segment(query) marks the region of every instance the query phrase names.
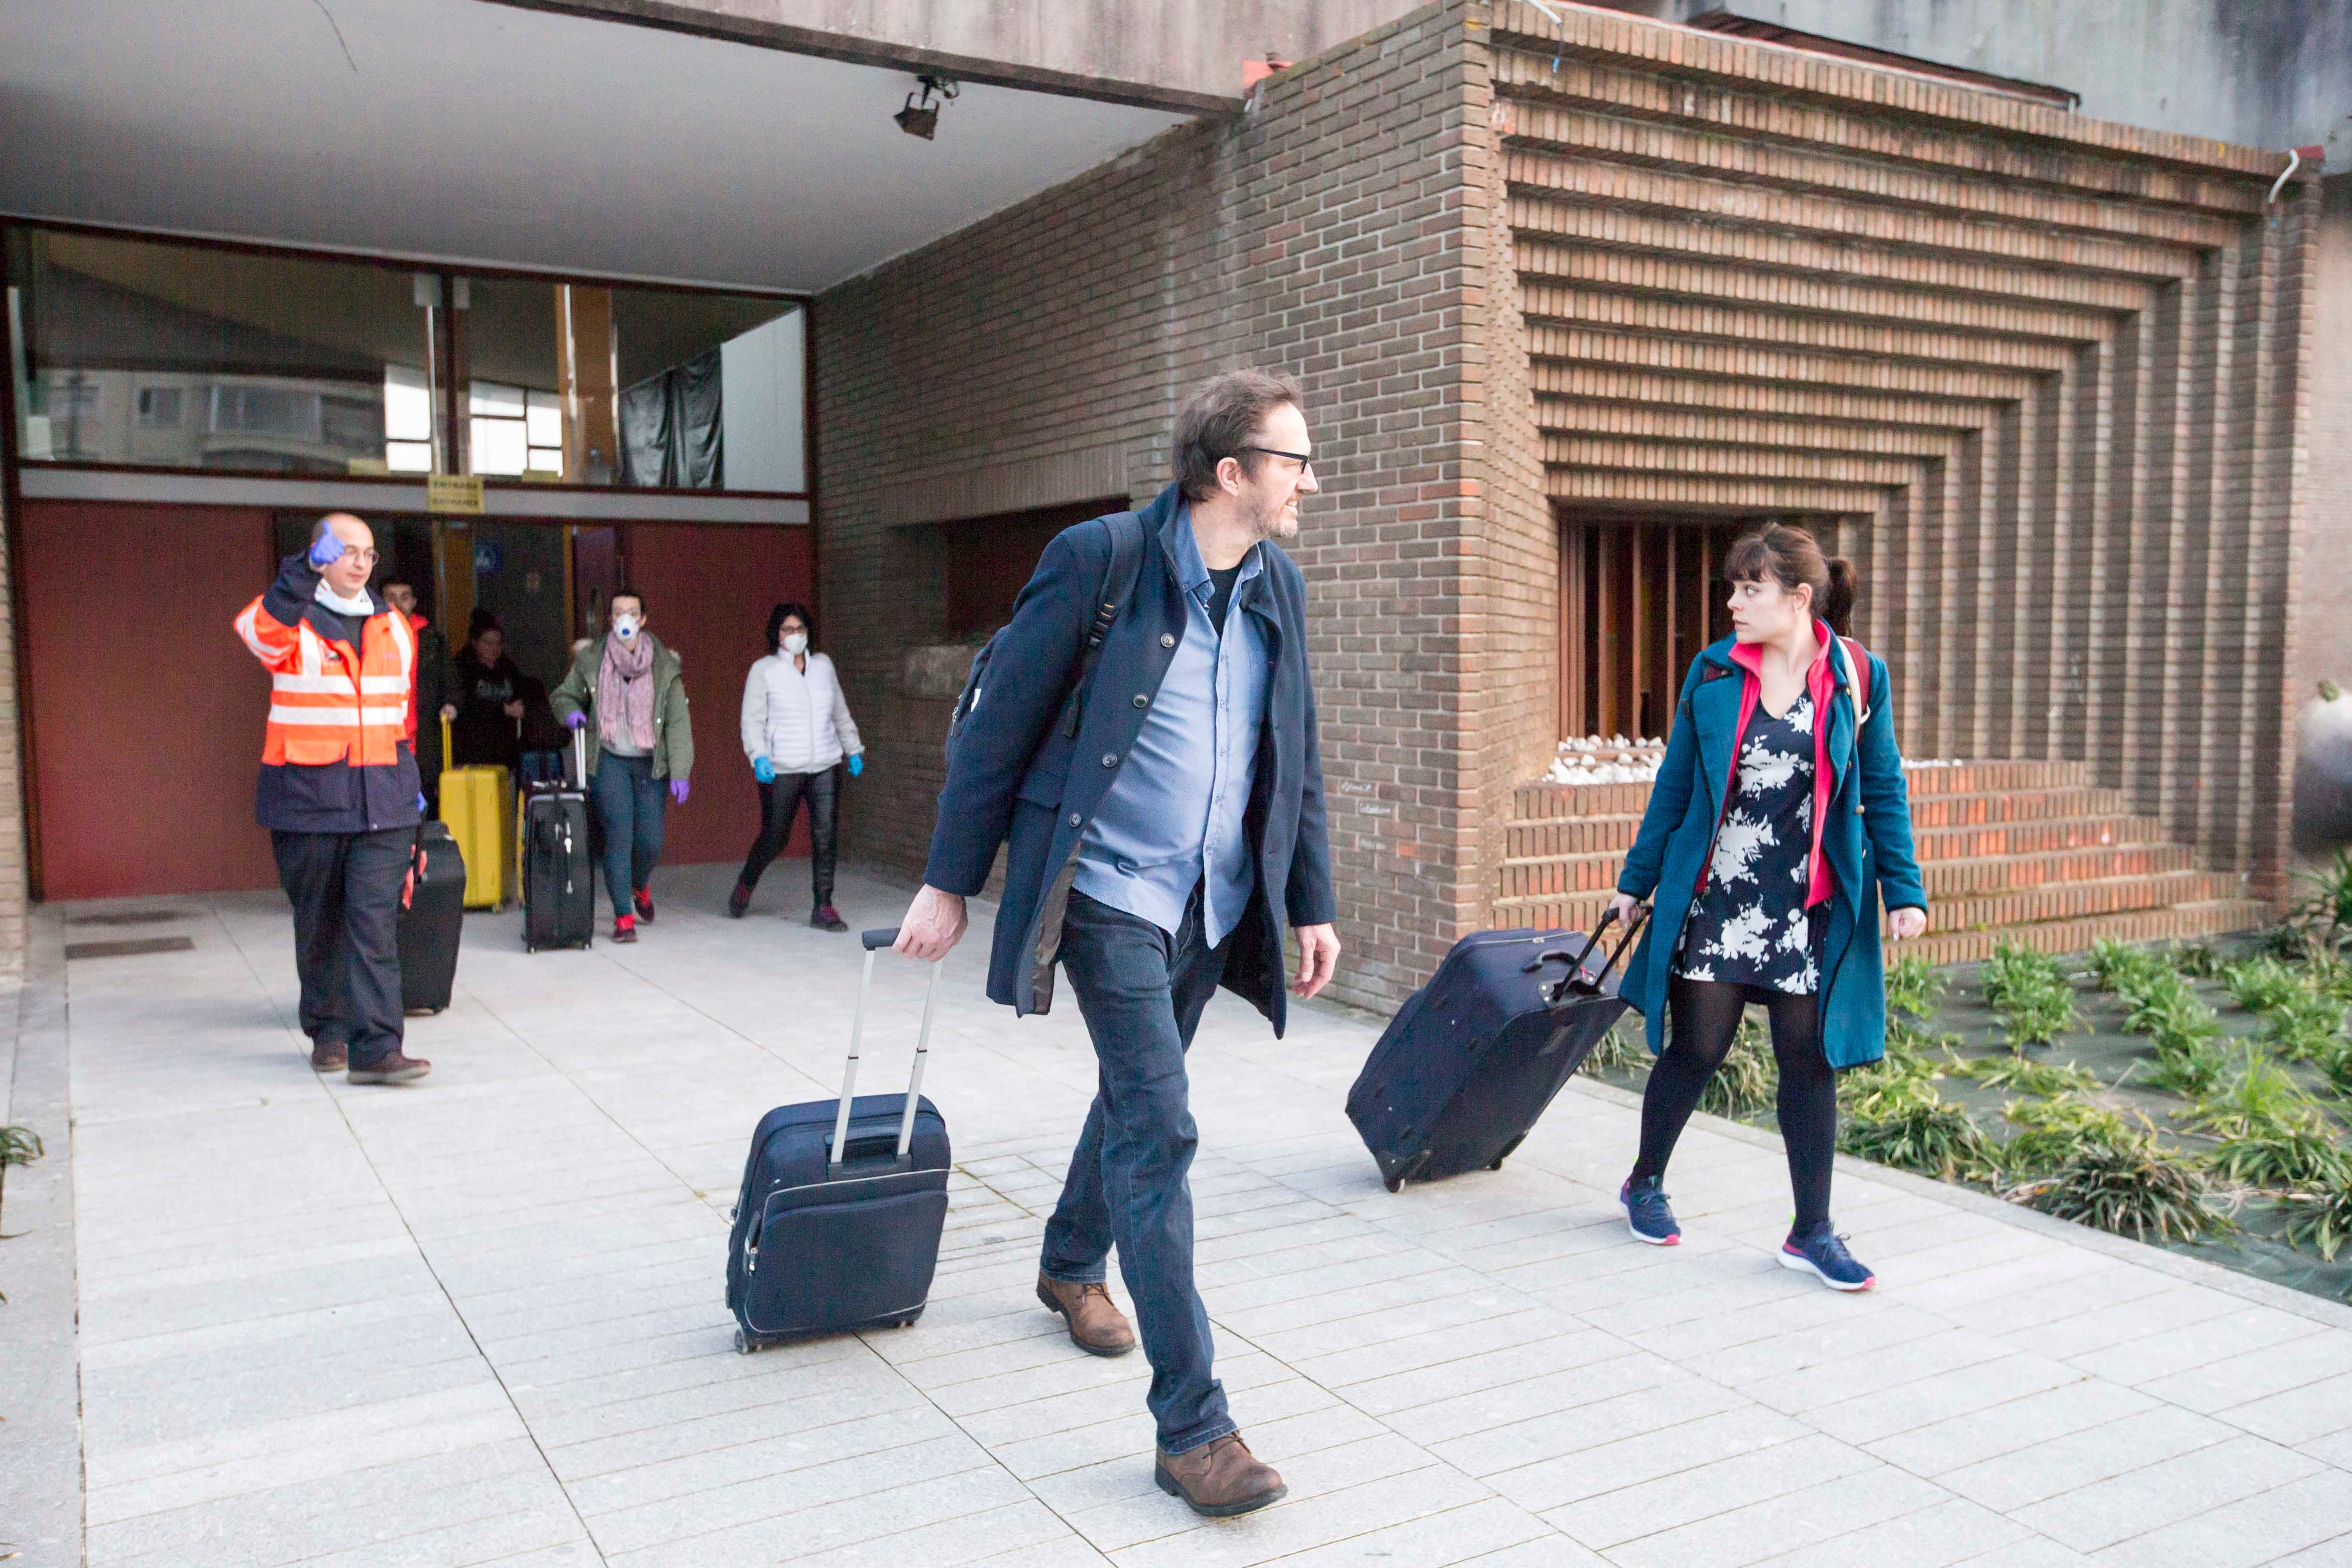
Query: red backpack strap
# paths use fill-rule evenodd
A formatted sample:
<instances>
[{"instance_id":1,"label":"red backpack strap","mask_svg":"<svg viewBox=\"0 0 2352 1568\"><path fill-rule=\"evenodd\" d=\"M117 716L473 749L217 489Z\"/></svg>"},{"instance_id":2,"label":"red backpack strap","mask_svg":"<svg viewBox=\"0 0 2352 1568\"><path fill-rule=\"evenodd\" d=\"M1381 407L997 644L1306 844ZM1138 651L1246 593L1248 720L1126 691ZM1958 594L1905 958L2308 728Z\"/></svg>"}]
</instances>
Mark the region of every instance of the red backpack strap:
<instances>
[{"instance_id":1,"label":"red backpack strap","mask_svg":"<svg viewBox=\"0 0 2352 1568\"><path fill-rule=\"evenodd\" d=\"M1858 728L1869 716L1871 673L1870 656L1866 648L1856 640L1843 637L1839 639L1843 644L1852 674L1852 688Z\"/></svg>"}]
</instances>

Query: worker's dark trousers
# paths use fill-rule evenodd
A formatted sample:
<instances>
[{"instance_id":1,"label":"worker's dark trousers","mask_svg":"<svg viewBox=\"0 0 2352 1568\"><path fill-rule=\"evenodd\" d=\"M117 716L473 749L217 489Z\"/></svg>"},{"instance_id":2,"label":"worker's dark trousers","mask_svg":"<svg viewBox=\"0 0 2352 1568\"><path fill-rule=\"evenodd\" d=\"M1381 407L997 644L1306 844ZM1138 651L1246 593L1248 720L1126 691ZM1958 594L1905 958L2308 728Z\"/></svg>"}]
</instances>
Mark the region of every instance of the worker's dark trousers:
<instances>
[{"instance_id":1,"label":"worker's dark trousers","mask_svg":"<svg viewBox=\"0 0 2352 1568\"><path fill-rule=\"evenodd\" d=\"M282 885L293 907L300 990L299 1020L313 1043L341 1042L346 1046L350 1067L367 1068L398 1051L404 1035L397 934L400 898L415 837L415 828L404 827L367 833L337 834L272 831L272 846Z\"/></svg>"}]
</instances>

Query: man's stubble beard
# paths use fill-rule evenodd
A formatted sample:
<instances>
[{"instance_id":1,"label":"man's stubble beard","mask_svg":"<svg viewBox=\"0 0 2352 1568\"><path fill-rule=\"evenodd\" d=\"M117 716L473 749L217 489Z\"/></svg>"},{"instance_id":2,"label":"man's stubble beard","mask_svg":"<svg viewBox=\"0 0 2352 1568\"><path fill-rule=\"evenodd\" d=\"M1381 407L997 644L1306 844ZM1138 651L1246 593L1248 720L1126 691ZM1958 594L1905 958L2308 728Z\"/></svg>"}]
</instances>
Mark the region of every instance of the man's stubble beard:
<instances>
[{"instance_id":1,"label":"man's stubble beard","mask_svg":"<svg viewBox=\"0 0 2352 1568\"><path fill-rule=\"evenodd\" d=\"M1258 541L1295 538L1298 531L1298 522L1287 500L1277 504L1253 518L1253 535Z\"/></svg>"}]
</instances>

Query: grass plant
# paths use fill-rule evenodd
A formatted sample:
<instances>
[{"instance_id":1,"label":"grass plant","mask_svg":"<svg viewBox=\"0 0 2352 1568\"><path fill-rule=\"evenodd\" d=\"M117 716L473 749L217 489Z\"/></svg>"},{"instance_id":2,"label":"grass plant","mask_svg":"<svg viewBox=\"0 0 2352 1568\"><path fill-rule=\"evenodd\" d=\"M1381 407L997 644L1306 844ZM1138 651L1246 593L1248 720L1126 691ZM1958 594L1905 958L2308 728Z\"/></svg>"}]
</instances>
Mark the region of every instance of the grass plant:
<instances>
[{"instance_id":1,"label":"grass plant","mask_svg":"<svg viewBox=\"0 0 2352 1568\"><path fill-rule=\"evenodd\" d=\"M1840 1123L1839 1146L1845 1152L1886 1165L1947 1180L1984 1176L1996 1163L1992 1144L1963 1107L1942 1097L1928 1076L1914 1072L1888 1072L1882 1068L1847 1076L1861 1082Z\"/></svg>"},{"instance_id":2,"label":"grass plant","mask_svg":"<svg viewBox=\"0 0 2352 1568\"><path fill-rule=\"evenodd\" d=\"M2239 1006L2262 1016L2308 994L2297 972L2275 957L2263 955L2222 967L2218 976Z\"/></svg>"},{"instance_id":3,"label":"grass plant","mask_svg":"<svg viewBox=\"0 0 2352 1568\"><path fill-rule=\"evenodd\" d=\"M2352 1185L2352 1157L2326 1125L2315 1121L2304 1125L2265 1128L2250 1134L2226 1138L2207 1156L2211 1168L2231 1181L2267 1191L2283 1193Z\"/></svg>"},{"instance_id":4,"label":"grass plant","mask_svg":"<svg viewBox=\"0 0 2352 1568\"><path fill-rule=\"evenodd\" d=\"M2144 1119L2137 1127L2126 1124L2119 1134L2094 1136L2080 1141L2052 1170L2011 1194L2048 1214L2141 1240L2191 1239L2231 1226L2198 1167L2166 1153Z\"/></svg>"},{"instance_id":5,"label":"grass plant","mask_svg":"<svg viewBox=\"0 0 2352 1568\"><path fill-rule=\"evenodd\" d=\"M41 1138L29 1129L20 1125L0 1126L0 1167L26 1163L41 1157L46 1152Z\"/></svg>"},{"instance_id":6,"label":"grass plant","mask_svg":"<svg viewBox=\"0 0 2352 1568\"><path fill-rule=\"evenodd\" d=\"M2297 873L2295 880L2305 893L2294 910L2289 923L2298 931L2337 951L2352 941L2352 850L2339 849L2332 862L2321 871Z\"/></svg>"},{"instance_id":7,"label":"grass plant","mask_svg":"<svg viewBox=\"0 0 2352 1568\"><path fill-rule=\"evenodd\" d=\"M2352 1238L2352 1177L2342 1177L2325 1185L2287 1194L2284 1201L2289 1217L2284 1234L2289 1245L2317 1253L2324 1261L2331 1262Z\"/></svg>"},{"instance_id":8,"label":"grass plant","mask_svg":"<svg viewBox=\"0 0 2352 1568\"><path fill-rule=\"evenodd\" d=\"M2342 1037L2345 1005L2305 987L2298 979L2294 992L2263 1012L2263 1041L2284 1058L2296 1061L2318 1061L2329 1056Z\"/></svg>"},{"instance_id":9,"label":"grass plant","mask_svg":"<svg viewBox=\"0 0 2352 1568\"><path fill-rule=\"evenodd\" d=\"M1622 1021L1607 1031L1580 1066L1579 1071L1588 1076L1601 1077L1612 1071L1646 1068L1651 1060L1639 1024L1630 1028Z\"/></svg>"},{"instance_id":10,"label":"grass plant","mask_svg":"<svg viewBox=\"0 0 2352 1568\"><path fill-rule=\"evenodd\" d=\"M2000 1016L2002 1038L2016 1051L2033 1045L2049 1046L2063 1034L2081 1026L2071 984L2063 969L2047 955L2018 944L2001 942L1983 965L1982 979L1985 999Z\"/></svg>"},{"instance_id":11,"label":"grass plant","mask_svg":"<svg viewBox=\"0 0 2352 1568\"><path fill-rule=\"evenodd\" d=\"M2274 1060L2249 1045L2237 1058L2240 1068L2211 1094L2196 1100L2179 1118L2185 1126L2226 1140L2269 1137L2320 1122L2320 1111L2313 1100Z\"/></svg>"},{"instance_id":12,"label":"grass plant","mask_svg":"<svg viewBox=\"0 0 2352 1568\"><path fill-rule=\"evenodd\" d=\"M2168 960L2160 952L2133 946L2113 939L2102 939L2095 943L2091 956L2092 971L2101 990L2120 994L2144 989L2160 974L2174 973Z\"/></svg>"},{"instance_id":13,"label":"grass plant","mask_svg":"<svg viewBox=\"0 0 2352 1568\"><path fill-rule=\"evenodd\" d=\"M1918 958L1906 956L1886 966L1885 985L1890 1025L1898 1012L1922 1023L1929 1018L1949 985L1947 977Z\"/></svg>"},{"instance_id":14,"label":"grass plant","mask_svg":"<svg viewBox=\"0 0 2352 1568\"><path fill-rule=\"evenodd\" d=\"M2098 1079L2072 1063L2061 1067L2014 1055L1976 1058L1962 1064L1955 1070L1990 1089L2045 1097L2099 1088Z\"/></svg>"}]
</instances>

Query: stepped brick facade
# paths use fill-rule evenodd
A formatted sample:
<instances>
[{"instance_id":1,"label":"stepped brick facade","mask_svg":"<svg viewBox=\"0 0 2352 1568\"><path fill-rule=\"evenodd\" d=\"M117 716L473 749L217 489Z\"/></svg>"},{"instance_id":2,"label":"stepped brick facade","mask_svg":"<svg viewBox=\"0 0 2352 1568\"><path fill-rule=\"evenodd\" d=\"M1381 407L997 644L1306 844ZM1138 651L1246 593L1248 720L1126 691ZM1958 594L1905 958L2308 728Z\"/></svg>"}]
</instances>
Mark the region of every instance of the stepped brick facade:
<instances>
[{"instance_id":1,"label":"stepped brick facade","mask_svg":"<svg viewBox=\"0 0 2352 1568\"><path fill-rule=\"evenodd\" d=\"M2023 760L1917 774L1944 957L1973 956L1991 940L1970 927L2038 921L2043 943L2245 924L2284 889L2296 559L2305 543L2315 179L2269 193L2284 156L2085 121L2041 104L1599 11L1446 0L1268 79L1244 117L1185 126L1106 166L820 297L812 312L822 477L822 616L874 756L846 826L851 853L919 869L950 690L917 676L908 650L946 638L947 569L964 531L1023 510L1151 495L1163 480L1173 405L1209 371L1240 362L1283 366L1306 383L1324 488L1296 551L1308 575L1349 1001L1393 1006L1461 933L1492 922L1586 920L1646 792L1623 786L1531 793L1559 737L1566 616L1562 531L1578 521L1802 520L1864 569L1857 632L1888 658L1905 748L1914 755Z\"/></svg>"}]
</instances>

